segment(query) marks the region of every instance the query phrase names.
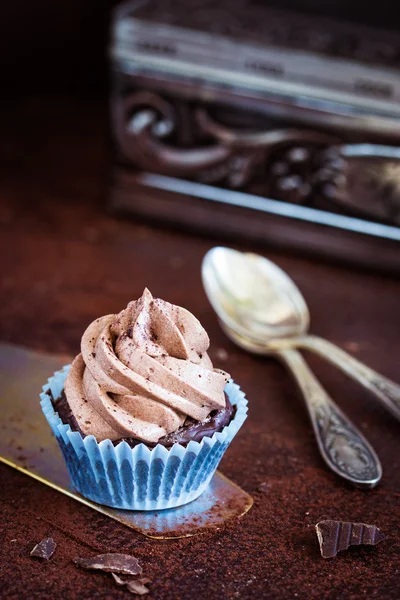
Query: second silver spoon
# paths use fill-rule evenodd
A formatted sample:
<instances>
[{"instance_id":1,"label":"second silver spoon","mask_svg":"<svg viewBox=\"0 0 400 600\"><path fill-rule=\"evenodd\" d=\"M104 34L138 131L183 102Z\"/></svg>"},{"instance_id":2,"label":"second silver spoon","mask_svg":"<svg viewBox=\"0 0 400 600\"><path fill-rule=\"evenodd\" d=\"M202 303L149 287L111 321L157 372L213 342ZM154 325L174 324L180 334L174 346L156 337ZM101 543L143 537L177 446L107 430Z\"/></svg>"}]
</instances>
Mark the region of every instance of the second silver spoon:
<instances>
[{"instance_id":1,"label":"second silver spoon","mask_svg":"<svg viewBox=\"0 0 400 600\"><path fill-rule=\"evenodd\" d=\"M232 341L249 352L266 355L272 354L282 361L289 369L296 382L305 402L321 455L326 463L335 473L358 487L373 488L380 480L382 476L382 469L379 459L374 450L362 434L334 402L316 378L299 352L293 349L283 349L273 352L241 336L221 323L224 330Z\"/></svg>"}]
</instances>

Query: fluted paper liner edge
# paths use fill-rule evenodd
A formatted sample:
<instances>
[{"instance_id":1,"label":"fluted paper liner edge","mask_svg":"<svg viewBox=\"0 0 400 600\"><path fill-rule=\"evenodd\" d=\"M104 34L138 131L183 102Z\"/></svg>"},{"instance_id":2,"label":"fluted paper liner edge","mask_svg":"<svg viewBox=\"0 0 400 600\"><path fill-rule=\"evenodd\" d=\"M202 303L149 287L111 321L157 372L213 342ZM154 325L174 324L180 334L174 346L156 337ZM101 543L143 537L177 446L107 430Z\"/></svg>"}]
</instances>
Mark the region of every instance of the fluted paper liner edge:
<instances>
[{"instance_id":1,"label":"fluted paper liner edge","mask_svg":"<svg viewBox=\"0 0 400 600\"><path fill-rule=\"evenodd\" d=\"M133 448L123 441L114 446L110 439L98 443L93 435L84 437L78 432L73 432L68 424L64 424L54 408L47 392L50 390L55 400L61 395L70 364L53 375L43 387L43 391L40 395L42 410L61 448L74 488L85 497L95 502L117 508L135 510L159 510L183 505L199 497L208 485L225 451L247 417L247 400L237 384L230 380L225 387L225 392L236 409L236 414L229 424L220 432L216 432L210 437L204 437L201 442L191 441L184 447L177 443L168 449L159 444L150 449L142 443Z\"/></svg>"}]
</instances>

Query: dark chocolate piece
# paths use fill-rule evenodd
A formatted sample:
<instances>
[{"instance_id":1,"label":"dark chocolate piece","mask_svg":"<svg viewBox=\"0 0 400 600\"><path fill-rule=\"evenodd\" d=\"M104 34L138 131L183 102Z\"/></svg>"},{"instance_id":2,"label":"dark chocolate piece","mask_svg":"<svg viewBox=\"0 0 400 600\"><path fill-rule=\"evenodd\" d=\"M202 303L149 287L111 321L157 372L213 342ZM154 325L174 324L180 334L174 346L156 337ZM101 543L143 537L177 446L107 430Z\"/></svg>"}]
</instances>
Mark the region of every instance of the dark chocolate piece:
<instances>
[{"instance_id":1,"label":"dark chocolate piece","mask_svg":"<svg viewBox=\"0 0 400 600\"><path fill-rule=\"evenodd\" d=\"M340 551L345 550L353 545L376 545L387 537L374 525L338 521L332 520L325 520L320 522L315 526L321 552L322 558L332 558Z\"/></svg>"},{"instance_id":2,"label":"dark chocolate piece","mask_svg":"<svg viewBox=\"0 0 400 600\"><path fill-rule=\"evenodd\" d=\"M75 564L87 569L96 569L104 571L129 575L139 575L142 573L142 569L138 561L134 556L116 553L109 553L107 554L101 554L93 557L85 558L78 558L74 559Z\"/></svg>"},{"instance_id":3,"label":"dark chocolate piece","mask_svg":"<svg viewBox=\"0 0 400 600\"><path fill-rule=\"evenodd\" d=\"M228 397L226 395L226 405L224 409L213 411L210 414L203 422L196 421L188 417L183 425L174 432L162 437L157 443L169 448L176 443L186 446L191 440L199 442L206 436L210 437L216 432L222 431L225 426L229 424L236 412L236 407L231 404ZM54 399L49 392L54 408L58 413L63 423L69 424L73 431L79 431L83 437L85 437L78 424L69 406L64 390L63 390L59 399ZM135 438L122 438L112 442L116 446L119 442L124 441L132 448L139 444L144 442ZM155 446L155 443L146 443L145 445L151 448Z\"/></svg>"},{"instance_id":4,"label":"dark chocolate piece","mask_svg":"<svg viewBox=\"0 0 400 600\"><path fill-rule=\"evenodd\" d=\"M126 586L129 591L134 594L141 596L149 593L151 591L143 584L142 584L140 580L134 580L127 583Z\"/></svg>"},{"instance_id":5,"label":"dark chocolate piece","mask_svg":"<svg viewBox=\"0 0 400 600\"><path fill-rule=\"evenodd\" d=\"M147 578L140 578L132 580L125 580L120 577L114 573L112 573L113 578L118 585L124 586L132 593L141 596L149 593L151 591L144 585L151 582L151 580Z\"/></svg>"},{"instance_id":6,"label":"dark chocolate piece","mask_svg":"<svg viewBox=\"0 0 400 600\"><path fill-rule=\"evenodd\" d=\"M30 556L35 557L46 560L50 559L54 553L57 545L52 538L46 538L41 541L37 544L34 547L30 553Z\"/></svg>"}]
</instances>

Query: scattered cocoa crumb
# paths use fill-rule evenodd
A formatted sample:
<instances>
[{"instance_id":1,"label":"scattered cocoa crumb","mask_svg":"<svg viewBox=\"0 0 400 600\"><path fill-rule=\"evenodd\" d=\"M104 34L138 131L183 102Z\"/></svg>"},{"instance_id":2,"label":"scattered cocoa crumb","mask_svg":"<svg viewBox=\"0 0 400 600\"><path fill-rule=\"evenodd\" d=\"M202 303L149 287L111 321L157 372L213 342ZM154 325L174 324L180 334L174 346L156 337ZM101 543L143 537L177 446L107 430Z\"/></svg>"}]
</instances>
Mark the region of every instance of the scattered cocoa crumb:
<instances>
[{"instance_id":1,"label":"scattered cocoa crumb","mask_svg":"<svg viewBox=\"0 0 400 600\"><path fill-rule=\"evenodd\" d=\"M36 544L30 553L30 556L46 560L50 559L54 553L57 545L52 538L46 538Z\"/></svg>"}]
</instances>

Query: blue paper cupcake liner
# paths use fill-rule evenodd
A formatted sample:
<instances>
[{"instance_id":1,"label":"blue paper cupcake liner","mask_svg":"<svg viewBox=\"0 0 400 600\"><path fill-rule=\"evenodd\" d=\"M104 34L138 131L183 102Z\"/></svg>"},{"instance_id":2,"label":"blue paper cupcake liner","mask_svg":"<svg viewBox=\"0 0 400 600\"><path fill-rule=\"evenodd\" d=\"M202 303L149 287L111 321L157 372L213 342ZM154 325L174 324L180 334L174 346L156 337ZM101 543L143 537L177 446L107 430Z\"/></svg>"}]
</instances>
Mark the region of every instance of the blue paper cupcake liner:
<instances>
[{"instance_id":1,"label":"blue paper cupcake liner","mask_svg":"<svg viewBox=\"0 0 400 600\"><path fill-rule=\"evenodd\" d=\"M61 448L71 479L73 487L84 496L94 502L122 509L139 510L157 510L175 507L188 503L200 496L208 485L225 451L247 417L247 400L244 394L232 380L226 385L225 392L236 409L235 418L220 432L216 432L210 437L204 437L201 442L191 441L184 447L177 443L168 449L160 444L150 449L142 443L133 448L123 441L114 446L110 440L105 440L98 443L93 435L84 437L78 432L72 431L69 425L63 423L53 406L48 393L49 389L54 399L59 397L64 387L64 382L69 370L69 365L53 375L43 387L43 391L40 395L42 410Z\"/></svg>"}]
</instances>

